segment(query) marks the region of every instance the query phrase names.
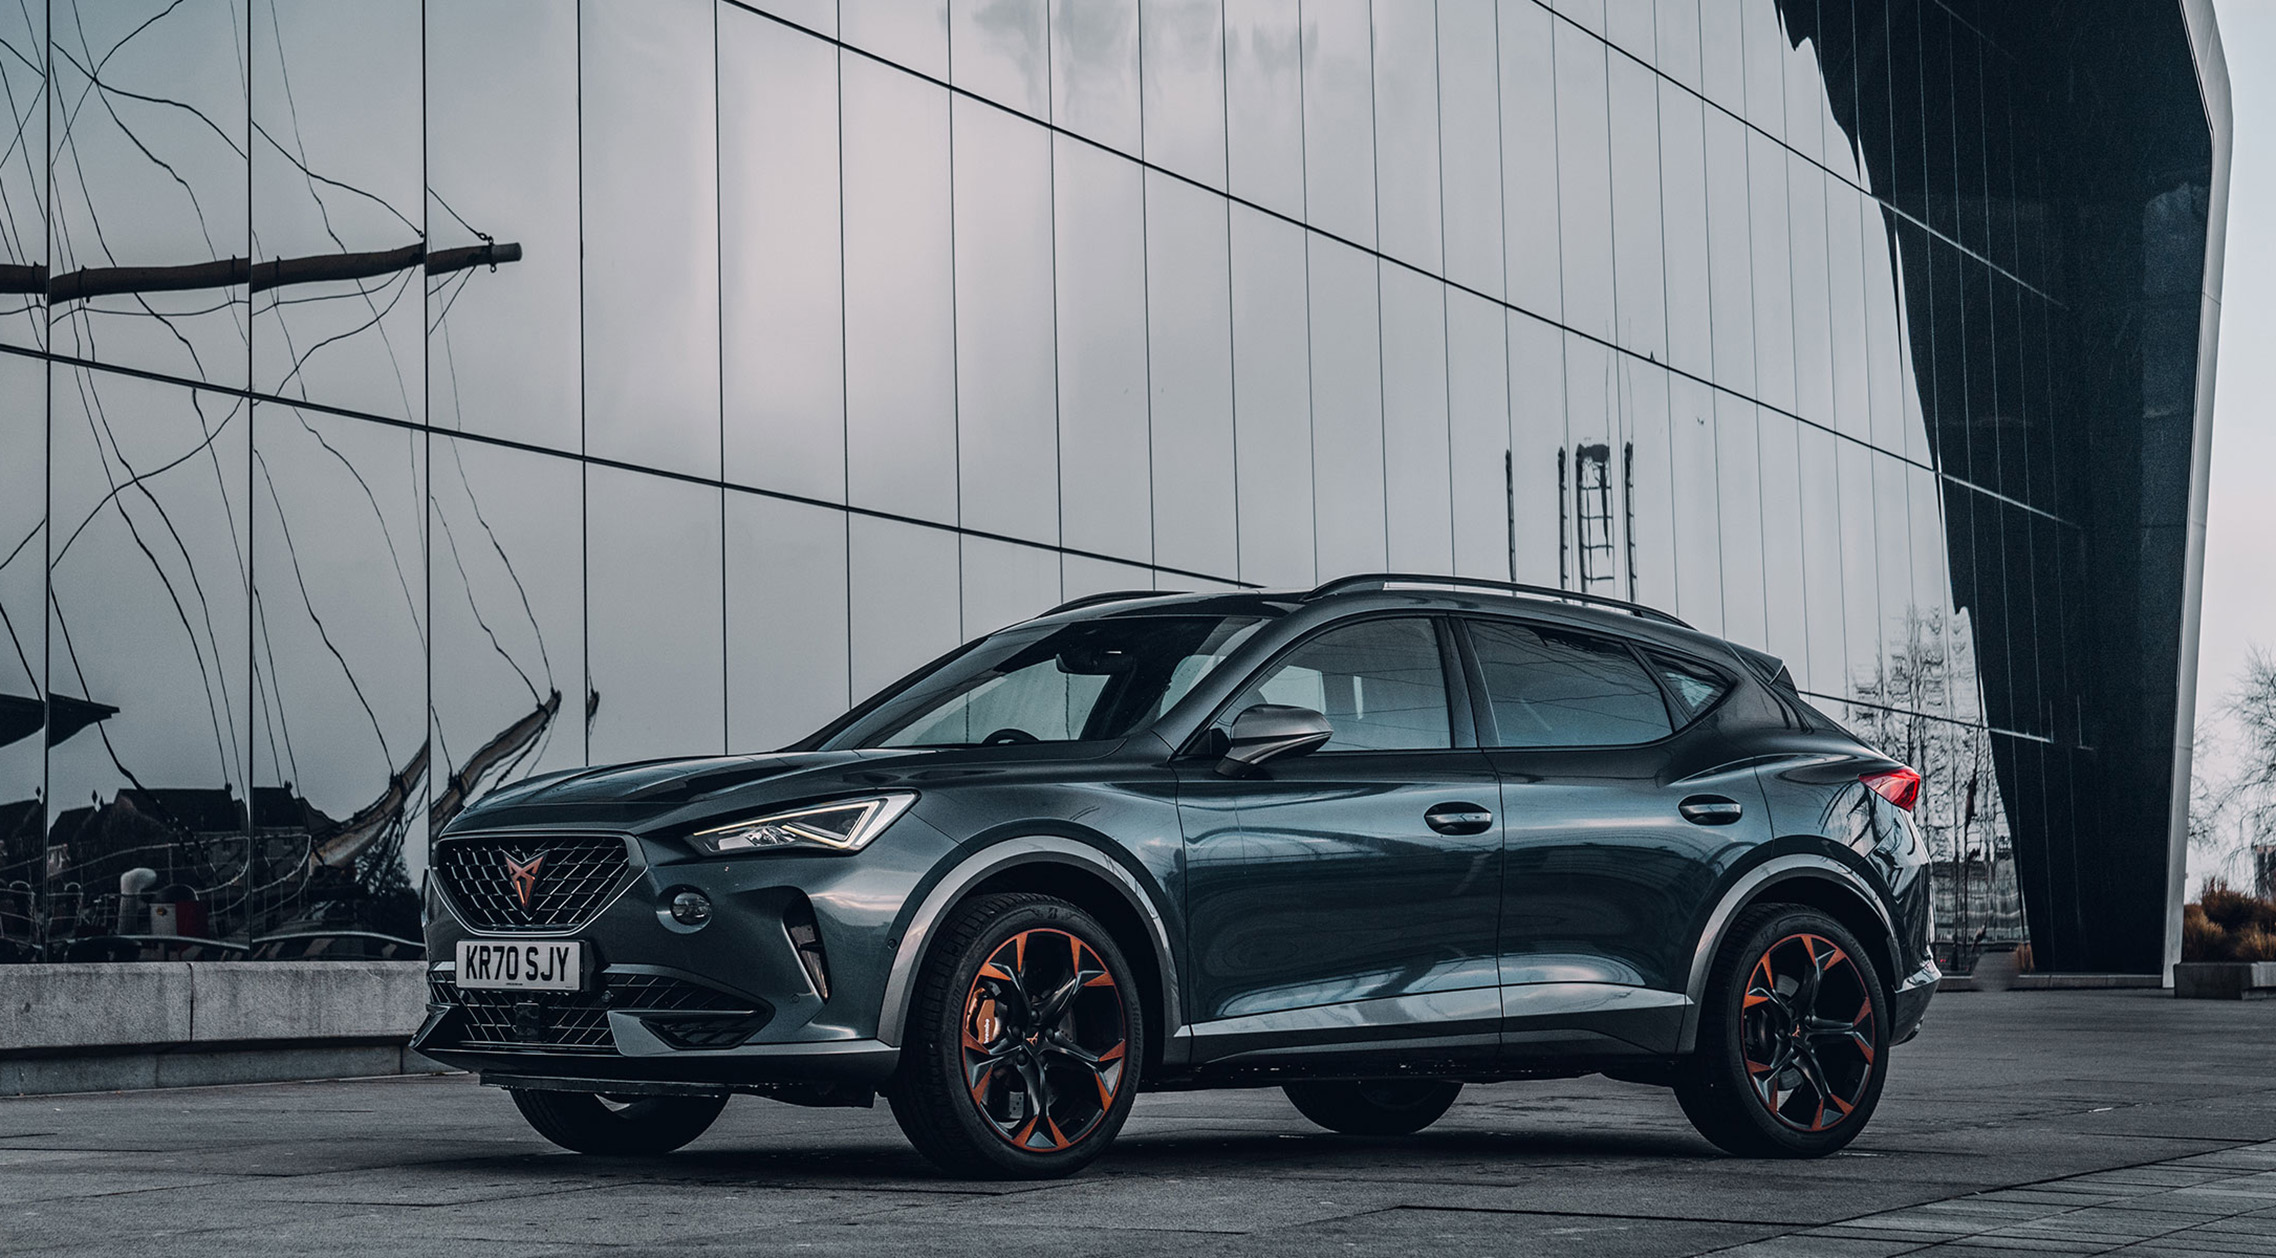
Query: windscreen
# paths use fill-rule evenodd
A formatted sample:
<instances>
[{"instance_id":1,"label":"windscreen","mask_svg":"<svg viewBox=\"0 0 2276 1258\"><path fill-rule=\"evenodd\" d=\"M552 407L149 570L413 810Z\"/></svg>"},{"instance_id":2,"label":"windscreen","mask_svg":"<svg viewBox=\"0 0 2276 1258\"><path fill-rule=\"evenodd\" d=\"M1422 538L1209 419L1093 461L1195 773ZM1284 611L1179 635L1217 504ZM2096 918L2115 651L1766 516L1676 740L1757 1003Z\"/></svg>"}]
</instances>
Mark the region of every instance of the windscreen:
<instances>
[{"instance_id":1,"label":"windscreen","mask_svg":"<svg viewBox=\"0 0 2276 1258\"><path fill-rule=\"evenodd\" d=\"M1242 616L1146 616L1103 619L1058 626L1015 626L980 642L909 685L823 743L823 749L963 747L1121 738L1158 718L1247 640L1262 619Z\"/></svg>"}]
</instances>

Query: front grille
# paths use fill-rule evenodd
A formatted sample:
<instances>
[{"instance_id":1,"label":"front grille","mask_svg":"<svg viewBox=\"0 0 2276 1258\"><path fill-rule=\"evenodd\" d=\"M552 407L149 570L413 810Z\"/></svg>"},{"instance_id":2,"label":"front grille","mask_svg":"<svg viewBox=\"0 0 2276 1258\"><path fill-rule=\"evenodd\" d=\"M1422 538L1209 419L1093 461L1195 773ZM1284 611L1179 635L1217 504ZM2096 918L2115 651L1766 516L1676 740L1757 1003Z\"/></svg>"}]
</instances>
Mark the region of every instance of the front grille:
<instances>
[{"instance_id":1,"label":"front grille","mask_svg":"<svg viewBox=\"0 0 2276 1258\"><path fill-rule=\"evenodd\" d=\"M598 913L632 875L626 840L607 836L534 837L449 839L436 846L433 867L444 891L466 924L477 929L497 931L574 929Z\"/></svg>"},{"instance_id":2,"label":"front grille","mask_svg":"<svg viewBox=\"0 0 2276 1258\"><path fill-rule=\"evenodd\" d=\"M674 978L643 974L609 974L598 991L571 993L538 993L458 989L446 973L431 972L430 994L434 1002L463 1011L463 1032L456 1047L470 1050L521 1051L603 1055L615 1052L606 1017L611 1009L643 1013L747 1013L761 1003Z\"/></svg>"}]
</instances>

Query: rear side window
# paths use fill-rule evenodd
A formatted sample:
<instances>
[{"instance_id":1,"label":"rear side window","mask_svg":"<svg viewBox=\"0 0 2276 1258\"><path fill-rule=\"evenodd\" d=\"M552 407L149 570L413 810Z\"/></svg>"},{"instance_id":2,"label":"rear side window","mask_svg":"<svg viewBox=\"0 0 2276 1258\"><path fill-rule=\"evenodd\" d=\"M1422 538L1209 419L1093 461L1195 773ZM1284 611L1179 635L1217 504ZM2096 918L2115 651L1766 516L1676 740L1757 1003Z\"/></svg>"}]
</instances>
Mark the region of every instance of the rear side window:
<instances>
[{"instance_id":1,"label":"rear side window","mask_svg":"<svg viewBox=\"0 0 2276 1258\"><path fill-rule=\"evenodd\" d=\"M1688 725L1716 703L1729 690L1730 684L1725 678L1707 668L1648 650L1646 656L1674 699L1681 724Z\"/></svg>"},{"instance_id":2,"label":"rear side window","mask_svg":"<svg viewBox=\"0 0 2276 1258\"><path fill-rule=\"evenodd\" d=\"M1671 734L1673 727L1659 686L1626 646L1615 641L1557 629L1503 622L1471 621L1468 627L1482 673L1500 747L1574 747L1627 745L1652 741Z\"/></svg>"},{"instance_id":3,"label":"rear side window","mask_svg":"<svg viewBox=\"0 0 2276 1258\"><path fill-rule=\"evenodd\" d=\"M1312 708L1328 717L1335 732L1322 751L1445 749L1451 747L1451 724L1443 665L1433 624L1426 619L1381 619L1325 630L1270 668L1225 710L1224 725L1252 705L1265 702Z\"/></svg>"}]
</instances>

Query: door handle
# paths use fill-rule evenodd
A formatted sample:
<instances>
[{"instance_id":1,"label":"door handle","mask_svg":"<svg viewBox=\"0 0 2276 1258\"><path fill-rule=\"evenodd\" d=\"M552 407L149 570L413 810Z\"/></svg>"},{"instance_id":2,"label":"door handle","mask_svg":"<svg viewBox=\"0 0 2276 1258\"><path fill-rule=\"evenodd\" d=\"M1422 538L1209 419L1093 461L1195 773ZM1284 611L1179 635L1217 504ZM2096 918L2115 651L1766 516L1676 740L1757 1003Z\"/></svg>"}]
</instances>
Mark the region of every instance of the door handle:
<instances>
[{"instance_id":1,"label":"door handle","mask_svg":"<svg viewBox=\"0 0 2276 1258\"><path fill-rule=\"evenodd\" d=\"M1491 827L1494 817L1490 810L1477 804L1465 802L1447 802L1434 806L1425 812L1424 819L1431 829L1445 835L1473 835L1483 833Z\"/></svg>"},{"instance_id":2,"label":"door handle","mask_svg":"<svg viewBox=\"0 0 2276 1258\"><path fill-rule=\"evenodd\" d=\"M1679 805L1679 812L1686 821L1701 825L1726 825L1738 821L1743 814L1743 808L1738 802L1721 796L1697 795L1684 799Z\"/></svg>"}]
</instances>

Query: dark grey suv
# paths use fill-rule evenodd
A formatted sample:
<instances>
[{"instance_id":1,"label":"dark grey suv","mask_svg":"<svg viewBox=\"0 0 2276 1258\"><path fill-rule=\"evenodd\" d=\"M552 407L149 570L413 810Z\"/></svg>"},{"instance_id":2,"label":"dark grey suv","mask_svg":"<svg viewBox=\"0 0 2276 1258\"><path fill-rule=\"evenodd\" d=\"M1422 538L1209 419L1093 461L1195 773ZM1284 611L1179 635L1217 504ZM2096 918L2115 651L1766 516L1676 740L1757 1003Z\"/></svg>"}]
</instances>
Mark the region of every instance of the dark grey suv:
<instances>
[{"instance_id":1,"label":"dark grey suv","mask_svg":"<svg viewBox=\"0 0 2276 1258\"><path fill-rule=\"evenodd\" d=\"M1412 1134L1444 1114L1464 1083L1588 1074L1669 1085L1703 1135L1742 1156L1822 1155L1853 1140L1876 1107L1891 1047L1913 1035L1935 986L1924 850L1910 814L1920 779L1804 703L1781 664L1639 605L1443 576L1366 575L1299 592L1096 595L959 647L785 752L585 768L495 790L435 838L426 897L433 1002L415 1047L508 1089L531 1124L553 1141L584 1152L665 1152L699 1136L734 1092L808 1105L866 1105L882 1092L916 1148L952 1174L1064 1175L1105 1150L1141 1089L1278 1086L1312 1120L1342 1133Z\"/></svg>"}]
</instances>

